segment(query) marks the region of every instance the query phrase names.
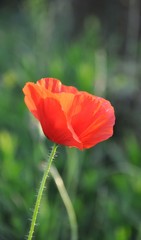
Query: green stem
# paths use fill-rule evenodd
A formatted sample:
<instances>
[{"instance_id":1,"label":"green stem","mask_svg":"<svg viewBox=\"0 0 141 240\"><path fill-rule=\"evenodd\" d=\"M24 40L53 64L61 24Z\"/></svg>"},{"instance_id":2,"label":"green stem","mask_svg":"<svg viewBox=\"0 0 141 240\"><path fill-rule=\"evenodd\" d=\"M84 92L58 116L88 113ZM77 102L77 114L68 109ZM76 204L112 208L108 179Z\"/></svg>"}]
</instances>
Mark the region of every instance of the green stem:
<instances>
[{"instance_id":1,"label":"green stem","mask_svg":"<svg viewBox=\"0 0 141 240\"><path fill-rule=\"evenodd\" d=\"M46 166L42 180L40 186L37 197L33 213L32 217L31 224L27 240L32 240L33 235L35 226L38 213L39 209L42 196L46 181L47 178L49 173L52 162L55 156L56 151L58 146L55 143L52 149L51 153L49 157L47 166Z\"/></svg>"}]
</instances>

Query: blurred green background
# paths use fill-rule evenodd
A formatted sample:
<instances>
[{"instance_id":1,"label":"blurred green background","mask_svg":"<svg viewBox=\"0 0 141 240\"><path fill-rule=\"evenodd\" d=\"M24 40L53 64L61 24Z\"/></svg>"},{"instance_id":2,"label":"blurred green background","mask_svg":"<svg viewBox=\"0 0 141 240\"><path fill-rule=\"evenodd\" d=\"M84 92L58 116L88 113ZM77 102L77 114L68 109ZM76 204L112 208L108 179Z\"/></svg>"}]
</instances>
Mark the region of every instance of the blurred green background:
<instances>
[{"instance_id":1,"label":"blurred green background","mask_svg":"<svg viewBox=\"0 0 141 240\"><path fill-rule=\"evenodd\" d=\"M42 174L42 165L46 159L52 143L46 140L46 154L43 153L42 142L36 123L29 113L24 103L22 89L27 81L35 82L40 78L49 76L57 78L67 85L72 85L89 92L109 99L115 108L116 116L116 124L113 137L109 140L99 144L93 148L82 152L76 149L70 149L63 147L59 147L57 157L54 162L63 180L75 210L77 219L79 240L141 240L141 107L141 35L141 8L139 0L106 0L95 1L89 0L36 0L10 1L0 1L0 240L21 240L26 238L28 232L36 194L39 186ZM51 175L43 197L36 230L34 240L67 240L71 239L70 225L65 207Z\"/></svg>"}]
</instances>

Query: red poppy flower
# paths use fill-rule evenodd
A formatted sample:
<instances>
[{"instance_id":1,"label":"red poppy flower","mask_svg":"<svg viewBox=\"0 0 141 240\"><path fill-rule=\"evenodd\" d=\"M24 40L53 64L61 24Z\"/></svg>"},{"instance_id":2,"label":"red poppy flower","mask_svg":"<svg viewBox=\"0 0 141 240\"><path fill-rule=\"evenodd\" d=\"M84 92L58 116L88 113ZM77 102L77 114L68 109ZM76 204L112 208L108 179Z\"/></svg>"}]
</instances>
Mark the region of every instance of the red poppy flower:
<instances>
[{"instance_id":1,"label":"red poppy flower","mask_svg":"<svg viewBox=\"0 0 141 240\"><path fill-rule=\"evenodd\" d=\"M25 96L25 102L28 108L33 115L37 118L41 125L44 133L47 138L54 142L58 144L62 144L71 147L75 147L81 149L89 148L104 140L105 140L112 136L113 132L113 127L115 120L114 110L109 101L82 91L78 91L75 87L63 85L58 79L50 78L43 78L40 80L38 80L36 84L31 82L26 83L23 89Z\"/></svg>"}]
</instances>

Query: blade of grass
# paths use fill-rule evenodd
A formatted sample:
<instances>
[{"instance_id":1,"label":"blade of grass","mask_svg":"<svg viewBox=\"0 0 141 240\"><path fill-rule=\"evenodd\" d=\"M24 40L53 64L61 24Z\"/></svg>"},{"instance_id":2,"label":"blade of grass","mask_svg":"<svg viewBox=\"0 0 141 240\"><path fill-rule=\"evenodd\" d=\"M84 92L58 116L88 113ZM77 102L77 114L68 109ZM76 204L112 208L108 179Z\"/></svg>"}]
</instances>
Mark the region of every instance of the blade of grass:
<instances>
[{"instance_id":1,"label":"blade of grass","mask_svg":"<svg viewBox=\"0 0 141 240\"><path fill-rule=\"evenodd\" d=\"M76 217L75 212L73 206L66 189L63 181L57 169L54 165L52 165L50 171L51 174L55 182L61 197L64 204L66 208L68 214L71 230L71 240L77 240L78 238L78 229Z\"/></svg>"}]
</instances>

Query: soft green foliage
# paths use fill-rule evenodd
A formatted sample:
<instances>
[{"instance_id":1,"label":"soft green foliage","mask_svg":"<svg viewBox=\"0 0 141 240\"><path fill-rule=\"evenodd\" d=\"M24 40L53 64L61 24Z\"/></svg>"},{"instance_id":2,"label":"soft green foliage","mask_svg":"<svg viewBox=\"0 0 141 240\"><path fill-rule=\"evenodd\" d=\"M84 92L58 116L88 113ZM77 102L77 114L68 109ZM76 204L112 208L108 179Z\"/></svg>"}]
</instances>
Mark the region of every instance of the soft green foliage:
<instances>
[{"instance_id":1,"label":"soft green foliage","mask_svg":"<svg viewBox=\"0 0 141 240\"><path fill-rule=\"evenodd\" d=\"M55 77L61 80L64 84L76 86L80 89L104 96L112 101L116 109L117 123L115 130L115 135L112 139L102 143L91 149L81 152L75 149L59 147L57 156L54 163L61 175L73 204L78 221L79 239L96 240L118 240L141 239L141 155L140 148L141 140L139 132L140 114L140 105L135 103L139 96L135 93L139 86L136 77L132 78L130 65L137 70L136 62L121 61L115 53L107 55L107 50L102 43L100 32L101 28L99 21L92 16L87 19L83 30L77 38L72 40L69 34L71 27L69 4L65 6L68 16L63 10L56 21L57 6L37 0L33 1L24 1L23 5L18 12L1 11L0 26L0 43L1 47L0 54L1 69L0 74L0 240L19 240L24 239L28 232L37 189L40 183L44 163L50 150L51 143L40 136L37 123L29 114L23 100L22 88L27 81L34 81L46 76ZM70 240L70 227L66 210L54 182L51 176L44 194L38 219L38 225L35 232L35 240ZM43 153L42 141L46 141L47 153ZM61 22L66 17L66 25ZM132 96L135 101L131 107L130 100L132 105Z\"/></svg>"}]
</instances>

